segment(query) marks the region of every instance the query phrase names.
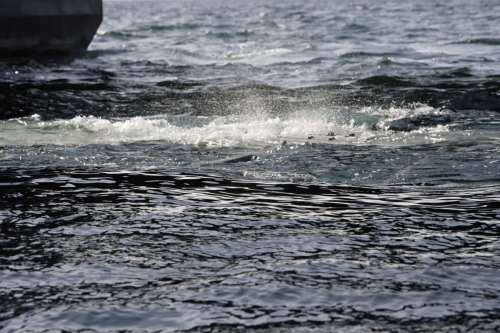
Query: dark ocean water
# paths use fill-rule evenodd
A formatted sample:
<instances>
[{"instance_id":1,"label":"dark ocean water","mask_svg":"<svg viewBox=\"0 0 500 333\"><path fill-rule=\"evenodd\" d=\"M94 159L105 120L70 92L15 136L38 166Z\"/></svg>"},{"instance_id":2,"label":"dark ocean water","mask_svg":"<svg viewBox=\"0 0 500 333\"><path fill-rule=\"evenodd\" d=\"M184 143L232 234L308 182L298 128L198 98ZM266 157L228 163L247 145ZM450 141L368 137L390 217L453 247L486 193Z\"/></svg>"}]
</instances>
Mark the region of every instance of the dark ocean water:
<instances>
[{"instance_id":1,"label":"dark ocean water","mask_svg":"<svg viewBox=\"0 0 500 333\"><path fill-rule=\"evenodd\" d=\"M87 53L67 58L21 59L0 64L0 332L500 332L500 3L496 1L356 1L209 1L104 1L104 20Z\"/></svg>"}]
</instances>

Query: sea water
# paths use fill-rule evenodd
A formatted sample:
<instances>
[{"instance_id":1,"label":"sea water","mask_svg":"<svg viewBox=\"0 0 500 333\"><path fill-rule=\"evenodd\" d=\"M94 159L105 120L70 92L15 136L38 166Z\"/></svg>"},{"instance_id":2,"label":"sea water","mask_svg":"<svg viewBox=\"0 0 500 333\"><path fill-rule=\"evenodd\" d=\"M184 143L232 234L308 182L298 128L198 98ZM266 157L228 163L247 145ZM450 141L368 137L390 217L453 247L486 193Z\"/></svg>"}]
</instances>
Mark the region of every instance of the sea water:
<instances>
[{"instance_id":1,"label":"sea water","mask_svg":"<svg viewBox=\"0 0 500 333\"><path fill-rule=\"evenodd\" d=\"M20 59L0 62L0 331L14 332L492 332L500 329L500 242L500 66L500 4L496 1L434 1L373 3L369 1L105 1L103 22L86 54L63 58Z\"/></svg>"}]
</instances>

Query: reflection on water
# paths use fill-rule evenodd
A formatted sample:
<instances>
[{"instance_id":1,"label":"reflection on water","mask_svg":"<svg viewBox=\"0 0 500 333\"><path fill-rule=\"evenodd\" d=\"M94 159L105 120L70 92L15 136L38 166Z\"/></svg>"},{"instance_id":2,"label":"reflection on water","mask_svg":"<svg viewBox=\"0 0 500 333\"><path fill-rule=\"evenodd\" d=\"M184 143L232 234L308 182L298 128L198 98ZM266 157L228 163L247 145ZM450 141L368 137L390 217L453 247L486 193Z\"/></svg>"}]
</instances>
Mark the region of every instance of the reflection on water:
<instances>
[{"instance_id":1,"label":"reflection on water","mask_svg":"<svg viewBox=\"0 0 500 333\"><path fill-rule=\"evenodd\" d=\"M231 331L237 328L260 331L294 328L294 332L313 332L330 328L351 332L370 332L374 329L406 331L447 330L490 332L500 327L500 309L498 277L500 250L498 243L500 208L500 194L496 186L454 188L433 186L361 187L305 183L256 182L209 170L196 172L179 170L124 171L113 169L17 169L3 169L0 174L0 216L1 220L0 257L0 326L9 331L62 329L72 331L153 331L158 330Z\"/></svg>"}]
</instances>

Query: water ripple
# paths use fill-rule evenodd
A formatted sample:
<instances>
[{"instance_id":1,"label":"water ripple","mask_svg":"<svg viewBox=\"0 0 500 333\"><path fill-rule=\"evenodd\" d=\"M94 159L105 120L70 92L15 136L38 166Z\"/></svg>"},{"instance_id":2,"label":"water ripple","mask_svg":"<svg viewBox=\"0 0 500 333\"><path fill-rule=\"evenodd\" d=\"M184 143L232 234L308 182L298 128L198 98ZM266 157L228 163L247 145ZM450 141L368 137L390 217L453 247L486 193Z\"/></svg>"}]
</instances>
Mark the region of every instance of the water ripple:
<instances>
[{"instance_id":1,"label":"water ripple","mask_svg":"<svg viewBox=\"0 0 500 333\"><path fill-rule=\"evenodd\" d=\"M239 179L206 170L199 173L176 170L125 171L101 169L3 169L0 179L1 228L0 267L1 326L8 331L21 331L26 327L36 331L53 329L107 331L175 330L222 331L243 327L248 330L263 331L288 327L309 332L330 327L362 332L371 325L388 328L393 324L414 332L431 323L434 328L459 326L485 332L498 325L499 308L497 275L500 264L497 237L499 232L500 196L497 186L466 188L427 187L362 187L319 184L265 183Z\"/></svg>"}]
</instances>

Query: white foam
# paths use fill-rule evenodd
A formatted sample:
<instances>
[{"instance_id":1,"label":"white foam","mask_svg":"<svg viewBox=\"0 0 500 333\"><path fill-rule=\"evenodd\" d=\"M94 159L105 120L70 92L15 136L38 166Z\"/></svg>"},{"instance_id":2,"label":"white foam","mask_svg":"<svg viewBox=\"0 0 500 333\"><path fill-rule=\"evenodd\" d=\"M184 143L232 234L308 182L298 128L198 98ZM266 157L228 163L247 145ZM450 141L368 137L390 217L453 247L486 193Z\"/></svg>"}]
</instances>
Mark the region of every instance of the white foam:
<instances>
[{"instance_id":1,"label":"white foam","mask_svg":"<svg viewBox=\"0 0 500 333\"><path fill-rule=\"evenodd\" d=\"M290 49L282 48L275 48L273 49L268 49L258 50L246 52L226 52L217 58L224 59L238 59L236 60L251 58L259 56L271 56L279 54L288 53L292 51ZM243 48L239 47L243 50L245 49Z\"/></svg>"},{"instance_id":2,"label":"white foam","mask_svg":"<svg viewBox=\"0 0 500 333\"><path fill-rule=\"evenodd\" d=\"M374 113L381 112L383 121L408 114L408 110L400 109L378 110L325 110L302 111L279 116L271 116L263 112L252 112L242 115L236 115L205 117L197 117L189 115L177 116L166 115L162 116L106 119L90 116L80 116L67 120L42 121L37 117L26 118L21 121L7 121L0 125L0 144L18 145L51 144L70 145L131 143L141 141L165 141L171 143L194 145L201 147L241 146L260 147L285 141L289 143L319 142L334 144L344 143L369 144L407 141L412 136L421 138L428 137L434 142L439 139L439 134L447 130L445 126L419 130L411 133L392 133L372 130L367 114L372 117ZM420 110L416 112L424 112L429 110Z\"/></svg>"}]
</instances>

